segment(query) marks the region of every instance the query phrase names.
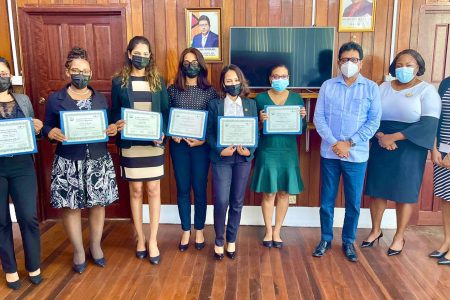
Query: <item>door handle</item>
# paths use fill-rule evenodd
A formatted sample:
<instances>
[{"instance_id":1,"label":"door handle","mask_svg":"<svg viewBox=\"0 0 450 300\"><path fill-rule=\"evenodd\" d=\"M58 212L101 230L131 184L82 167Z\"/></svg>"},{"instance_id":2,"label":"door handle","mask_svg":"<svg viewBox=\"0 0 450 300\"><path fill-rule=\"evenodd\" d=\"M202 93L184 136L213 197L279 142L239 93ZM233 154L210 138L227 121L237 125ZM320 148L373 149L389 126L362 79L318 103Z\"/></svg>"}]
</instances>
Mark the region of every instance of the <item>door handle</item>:
<instances>
[{"instance_id":1,"label":"door handle","mask_svg":"<svg viewBox=\"0 0 450 300\"><path fill-rule=\"evenodd\" d=\"M44 97L40 97L38 103L42 105L43 104L45 104L46 100Z\"/></svg>"}]
</instances>

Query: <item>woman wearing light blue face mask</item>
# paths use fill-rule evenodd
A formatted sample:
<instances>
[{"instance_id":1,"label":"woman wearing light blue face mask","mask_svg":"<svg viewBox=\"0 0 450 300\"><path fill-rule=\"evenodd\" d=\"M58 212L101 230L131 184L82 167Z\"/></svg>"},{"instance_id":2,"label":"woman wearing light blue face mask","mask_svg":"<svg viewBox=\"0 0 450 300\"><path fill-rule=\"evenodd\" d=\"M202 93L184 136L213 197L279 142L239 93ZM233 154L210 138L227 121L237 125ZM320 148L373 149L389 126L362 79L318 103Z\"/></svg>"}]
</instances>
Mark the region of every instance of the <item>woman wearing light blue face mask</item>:
<instances>
[{"instance_id":1,"label":"woman wearing light blue face mask","mask_svg":"<svg viewBox=\"0 0 450 300\"><path fill-rule=\"evenodd\" d=\"M280 234L281 229L289 204L289 194L300 194L303 190L303 183L301 177L299 165L299 159L296 135L282 134L272 134L270 135L261 135L257 151L255 167L252 181L251 190L258 192L263 193L262 205L262 209L266 230L263 240L263 245L268 248L272 247L281 248L283 244ZM272 68L269 79L272 87L269 91L260 94L255 98L258 111L259 111L261 123L268 118L264 110L265 105L298 105L302 106L300 113L303 118L307 115L304 106L304 102L299 94L291 92L286 89L289 84L289 75L287 67L283 65L278 65ZM272 220L275 198L277 198L277 205L275 226L272 230ZM303 121L303 131L306 127L306 122Z\"/></svg>"},{"instance_id":2,"label":"woman wearing light blue face mask","mask_svg":"<svg viewBox=\"0 0 450 300\"><path fill-rule=\"evenodd\" d=\"M405 243L405 232L406 228L418 199L428 152L433 149L441 110L441 100L434 86L420 80L417 76L423 75L425 71L425 63L421 55L414 50L408 49L397 54L389 69L390 74L397 79L391 82L384 82L380 87L380 91L382 107L382 115L380 127L373 140L367 170L366 195L373 197L371 202L372 230L367 238L362 244L363 248L373 246L374 241L379 240L383 235L380 228L383 214L387 204L387 200L395 201L397 213L397 231L387 252L389 256L401 254Z\"/></svg>"}]
</instances>

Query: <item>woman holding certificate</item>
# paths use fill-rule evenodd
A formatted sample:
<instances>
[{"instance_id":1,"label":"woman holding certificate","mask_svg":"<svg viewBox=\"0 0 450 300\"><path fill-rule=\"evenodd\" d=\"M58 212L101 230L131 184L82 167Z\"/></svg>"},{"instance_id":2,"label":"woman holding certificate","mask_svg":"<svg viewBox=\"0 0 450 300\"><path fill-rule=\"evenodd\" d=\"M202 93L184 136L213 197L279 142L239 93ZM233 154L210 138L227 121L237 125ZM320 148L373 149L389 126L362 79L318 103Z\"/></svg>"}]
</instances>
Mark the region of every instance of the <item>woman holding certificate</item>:
<instances>
[{"instance_id":1,"label":"woman holding certificate","mask_svg":"<svg viewBox=\"0 0 450 300\"><path fill-rule=\"evenodd\" d=\"M228 210L228 222L226 232L227 248L226 253L229 258L234 259L236 254L236 241L248 178L250 173L253 154L257 145L257 113L255 101L245 98L248 94L248 85L243 73L236 65L227 65L221 72L220 81L224 98L212 100L209 105L207 136L207 142L211 148L210 157L212 164L214 203L214 225L216 236L215 240L214 257L218 260L224 259L224 245L225 219Z\"/></svg>"},{"instance_id":2,"label":"woman holding certificate","mask_svg":"<svg viewBox=\"0 0 450 300\"><path fill-rule=\"evenodd\" d=\"M172 136L170 143L170 149L177 187L177 192L178 208L183 232L179 246L179 251L187 251L189 244L189 240L191 233L191 199L190 195L192 187L194 194L194 207L195 211L194 222L194 227L196 231L195 240L195 247L199 250L205 246L203 231L205 225L207 202L207 183L209 167L209 146L205 143L205 139L202 140L190 137L182 137ZM207 80L208 72L204 58L200 51L195 48L187 48L181 54L175 83L168 88L169 100L169 106L172 108L207 111L210 100L218 98L217 93Z\"/></svg>"},{"instance_id":3,"label":"woman holding certificate","mask_svg":"<svg viewBox=\"0 0 450 300\"><path fill-rule=\"evenodd\" d=\"M106 262L101 247L101 243L105 214L105 207L118 199L118 191L115 172L111 157L107 150L106 135L113 136L118 132L115 123L108 126L105 117L108 107L105 96L88 85L92 75L91 67L86 50L76 47L68 53L65 65L66 69L66 76L70 79L70 83L60 90L51 94L47 103L43 134L52 142L57 143L51 178L51 206L62 209L62 216L65 229L74 248L73 261L73 270L77 273L83 273L87 266L82 234L81 209L89 208L89 224L90 230L89 255L95 265L104 267ZM86 136L87 140L77 140L75 136Z\"/></svg>"},{"instance_id":4,"label":"woman holding certificate","mask_svg":"<svg viewBox=\"0 0 450 300\"><path fill-rule=\"evenodd\" d=\"M127 48L126 63L121 72L112 80L112 117L123 135L127 130L140 126L136 122L132 123L131 119L125 121L121 110L126 109L135 113L151 113L162 116L158 132L161 136L157 139L144 138L144 134L140 140L130 140L124 136L118 136L116 141L120 151L120 161L122 177L129 182L131 209L137 237L136 257L140 259L147 257L146 240L143 230L142 217L144 188L146 187L150 211L150 237L148 241L148 247L150 263L159 265L160 259L160 254L157 243L157 233L159 225L161 197L160 192L160 180L164 175L164 149L161 144L164 136L161 132L165 130L165 125L167 121L168 103L168 97L165 85L157 70L148 39L141 36L136 36L130 40Z\"/></svg>"},{"instance_id":5,"label":"woman holding certificate","mask_svg":"<svg viewBox=\"0 0 450 300\"><path fill-rule=\"evenodd\" d=\"M0 257L2 268L6 275L7 287L16 290L20 288L20 284L14 250L12 224L10 216L9 201L9 195L13 202L22 237L25 257L25 266L29 273L29 280L34 284L39 284L42 280L40 272L40 236L39 225L36 213L37 184L33 158L32 154L16 154L4 155L0 152ZM25 121L30 124L30 131L34 131L36 135L40 134L43 125L41 121L34 118L34 114L32 104L26 95L12 93L11 69L7 60L0 56L0 124L6 124L14 119L33 118ZM3 133L7 128L0 127L0 140L2 144L7 142L2 139Z\"/></svg>"},{"instance_id":6,"label":"woman holding certificate","mask_svg":"<svg viewBox=\"0 0 450 300\"><path fill-rule=\"evenodd\" d=\"M263 193L262 204L262 210L266 229L262 244L266 247L282 248L283 244L280 233L283 222L289 206L289 194L300 194L303 190L303 184L300 173L296 134L300 134L306 127L306 122L299 120L307 115L303 100L299 94L291 92L286 89L289 84L289 73L287 67L283 65L278 65L272 68L269 78L272 88L268 91L260 94L255 98L260 117L260 123L269 122L268 110L278 109L278 114L282 116L282 125L286 126L277 130L285 133L267 132L261 136L260 143L256 155L256 160L251 189L257 192ZM272 220L275 198L277 199L277 204L275 226L272 230ZM280 110L283 106L287 108L284 112ZM276 118L275 114L270 113L271 118Z\"/></svg>"}]
</instances>

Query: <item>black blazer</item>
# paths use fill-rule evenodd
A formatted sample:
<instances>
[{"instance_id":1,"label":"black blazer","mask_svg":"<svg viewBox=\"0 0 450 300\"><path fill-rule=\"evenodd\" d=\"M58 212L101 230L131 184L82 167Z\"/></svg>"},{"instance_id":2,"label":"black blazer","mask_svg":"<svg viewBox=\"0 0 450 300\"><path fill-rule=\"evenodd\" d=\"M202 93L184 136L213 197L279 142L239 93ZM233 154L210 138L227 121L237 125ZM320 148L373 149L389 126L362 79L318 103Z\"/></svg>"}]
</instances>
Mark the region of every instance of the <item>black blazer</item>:
<instances>
[{"instance_id":1,"label":"black blazer","mask_svg":"<svg viewBox=\"0 0 450 300\"><path fill-rule=\"evenodd\" d=\"M131 92L131 78L128 83L126 87L122 87L122 78L118 76L112 79L112 98L111 119L114 123L121 119L121 108L131 108L135 106L131 103L132 101ZM160 77L161 86L161 90L152 94L152 112L161 112L163 117L163 127L162 129L165 133L167 126L168 117L169 109L169 103L168 96L164 80ZM134 141L130 140L122 140L120 133L116 137L116 143L118 147L127 149L134 145Z\"/></svg>"},{"instance_id":2,"label":"black blazer","mask_svg":"<svg viewBox=\"0 0 450 300\"><path fill-rule=\"evenodd\" d=\"M215 99L210 101L208 108L207 142L211 149L210 154L210 158L212 162L218 162L223 160L223 158L220 154L225 147L217 147L217 125L219 116L224 116L224 99ZM247 98L242 98L242 102L244 114L245 117L258 117L257 109L255 101ZM256 147L249 147L250 155L251 156L245 157L246 161L252 161Z\"/></svg>"},{"instance_id":3,"label":"black blazer","mask_svg":"<svg viewBox=\"0 0 450 300\"><path fill-rule=\"evenodd\" d=\"M42 132L44 136L48 138L48 133L55 127L60 128L60 111L78 111L79 109L74 101L70 97L67 92L67 86L49 95L48 101L46 108L44 124ZM105 142L97 143L87 144L63 145L59 141L56 150L56 154L64 158L74 160L82 160L86 158L87 147L89 149L90 157L96 159L101 157L107 154L107 146ZM92 92L92 110L107 110L108 120L109 118L109 110L105 96L99 92L94 90L91 86L87 86Z\"/></svg>"}]
</instances>

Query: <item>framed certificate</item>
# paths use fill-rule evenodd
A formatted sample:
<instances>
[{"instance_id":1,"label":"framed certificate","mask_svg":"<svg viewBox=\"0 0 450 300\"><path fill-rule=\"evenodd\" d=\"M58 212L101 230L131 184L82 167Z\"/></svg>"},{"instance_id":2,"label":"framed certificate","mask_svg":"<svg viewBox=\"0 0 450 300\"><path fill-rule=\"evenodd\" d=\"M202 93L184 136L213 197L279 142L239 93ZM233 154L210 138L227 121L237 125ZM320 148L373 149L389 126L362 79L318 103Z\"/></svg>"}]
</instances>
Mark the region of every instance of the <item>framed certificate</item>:
<instances>
[{"instance_id":1,"label":"framed certificate","mask_svg":"<svg viewBox=\"0 0 450 300\"><path fill-rule=\"evenodd\" d=\"M266 134L297 134L297 135L302 133L302 119L300 115L300 109L303 107L299 105L286 105L282 106L274 105L265 105L265 111L268 116L268 120L264 121L263 133Z\"/></svg>"},{"instance_id":2,"label":"framed certificate","mask_svg":"<svg viewBox=\"0 0 450 300\"><path fill-rule=\"evenodd\" d=\"M155 112L143 111L125 108L122 108L122 118L125 122L125 126L121 132L122 139L127 140L137 140L146 141L161 140L162 136L162 116L160 112Z\"/></svg>"},{"instance_id":3,"label":"framed certificate","mask_svg":"<svg viewBox=\"0 0 450 300\"><path fill-rule=\"evenodd\" d=\"M62 143L63 145L97 143L100 142L107 142L109 139L105 131L106 131L108 122L107 119L106 110L81 110L77 111L61 111L60 114L61 127L62 133L66 136L67 140Z\"/></svg>"},{"instance_id":4,"label":"framed certificate","mask_svg":"<svg viewBox=\"0 0 450 300\"><path fill-rule=\"evenodd\" d=\"M175 108L171 108L169 116L169 124L167 132L167 135L172 136L182 137L189 138L193 138L199 140L204 140L206 135L207 119L208 111Z\"/></svg>"},{"instance_id":5,"label":"framed certificate","mask_svg":"<svg viewBox=\"0 0 450 300\"><path fill-rule=\"evenodd\" d=\"M0 120L0 156L8 156L24 154L35 153L37 152L37 149L35 136L33 123L31 118L19 118L15 119L8 119Z\"/></svg>"},{"instance_id":6,"label":"framed certificate","mask_svg":"<svg viewBox=\"0 0 450 300\"><path fill-rule=\"evenodd\" d=\"M217 147L227 147L231 145L240 145L248 147L256 147L258 139L258 121L257 117L226 117L218 116L218 122Z\"/></svg>"}]
</instances>

